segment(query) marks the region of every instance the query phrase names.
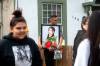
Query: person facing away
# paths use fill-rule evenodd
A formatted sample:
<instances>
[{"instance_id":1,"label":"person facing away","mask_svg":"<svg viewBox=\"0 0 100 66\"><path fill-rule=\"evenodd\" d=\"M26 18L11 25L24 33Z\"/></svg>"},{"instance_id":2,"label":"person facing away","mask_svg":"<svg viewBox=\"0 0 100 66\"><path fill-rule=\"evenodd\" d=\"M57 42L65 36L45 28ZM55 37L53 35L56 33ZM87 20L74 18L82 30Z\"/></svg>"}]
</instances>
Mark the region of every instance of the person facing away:
<instances>
[{"instance_id":1,"label":"person facing away","mask_svg":"<svg viewBox=\"0 0 100 66\"><path fill-rule=\"evenodd\" d=\"M54 51L55 50L51 51L53 49L49 49L45 48L44 51L45 60L46 66L54 66L55 62L54 57ZM57 25L58 17L59 16L53 15L48 19L48 24L50 24L51 26L54 25L52 26ZM59 49L62 49L62 45L61 45L63 40L63 36L61 34L60 36L59 45ZM41 39L41 37L39 37L38 44L39 48L42 48Z\"/></svg>"},{"instance_id":2,"label":"person facing away","mask_svg":"<svg viewBox=\"0 0 100 66\"><path fill-rule=\"evenodd\" d=\"M56 39L57 38L54 33L55 33L55 28L51 26L51 27L48 28L48 33L45 44L45 48L54 50L54 48L55 50L57 46Z\"/></svg>"},{"instance_id":3,"label":"person facing away","mask_svg":"<svg viewBox=\"0 0 100 66\"><path fill-rule=\"evenodd\" d=\"M10 28L11 32L9 32L9 34L3 37L3 38L0 42L0 65L3 66L42 66L42 62L38 48L38 47L34 40L28 37L27 34L28 33L27 29L27 25L26 21L22 15L22 12L19 10L15 10L13 13L14 16L12 18L10 22Z\"/></svg>"},{"instance_id":4,"label":"person facing away","mask_svg":"<svg viewBox=\"0 0 100 66\"><path fill-rule=\"evenodd\" d=\"M87 37L87 33L88 25L89 17L87 16L83 16L82 19L81 26L82 30L79 30L74 40L73 53L73 65L75 60L77 53L77 49L81 41L85 39Z\"/></svg>"},{"instance_id":5,"label":"person facing away","mask_svg":"<svg viewBox=\"0 0 100 66\"><path fill-rule=\"evenodd\" d=\"M77 51L77 56L76 57L74 66L100 66L100 11L93 11L93 12L89 18L88 31L88 38L84 39L80 44Z\"/></svg>"}]
</instances>

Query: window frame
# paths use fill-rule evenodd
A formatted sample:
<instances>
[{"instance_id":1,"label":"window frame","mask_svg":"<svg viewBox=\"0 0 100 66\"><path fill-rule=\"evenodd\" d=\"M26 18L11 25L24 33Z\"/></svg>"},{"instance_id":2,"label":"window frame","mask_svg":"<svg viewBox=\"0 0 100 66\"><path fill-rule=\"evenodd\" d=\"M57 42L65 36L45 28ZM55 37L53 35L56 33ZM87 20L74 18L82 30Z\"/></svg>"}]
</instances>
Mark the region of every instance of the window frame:
<instances>
[{"instance_id":1,"label":"window frame","mask_svg":"<svg viewBox=\"0 0 100 66\"><path fill-rule=\"evenodd\" d=\"M51 15L49 13L50 11L52 15L53 13L53 11L56 12L56 14L53 15L57 15L58 13L59 12L60 12L60 18L59 16L57 17L61 19L60 20L58 23L62 24L62 7L62 3L53 3L53 4L51 3L42 3L42 24L44 23L48 24L48 19ZM50 5L51 6L51 10L48 10L48 5ZM47 7L45 11L43 5L47 5ZM58 11L57 7L58 8L59 5L61 7L60 10L61 11ZM52 5L53 6L54 5L56 6L56 9L54 10L53 9ZM45 17L44 16L43 12L44 14L44 12L47 13ZM43 22L44 20L43 19L46 19L46 22ZM49 17L49 15L50 15L50 16Z\"/></svg>"}]
</instances>

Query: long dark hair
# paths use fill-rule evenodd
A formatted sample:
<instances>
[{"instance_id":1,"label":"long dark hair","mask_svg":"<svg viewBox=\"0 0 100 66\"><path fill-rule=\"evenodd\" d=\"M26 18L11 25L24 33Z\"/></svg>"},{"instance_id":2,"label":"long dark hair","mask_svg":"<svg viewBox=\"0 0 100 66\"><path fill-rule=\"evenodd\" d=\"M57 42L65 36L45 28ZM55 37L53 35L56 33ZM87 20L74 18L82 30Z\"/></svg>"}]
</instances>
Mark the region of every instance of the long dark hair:
<instances>
[{"instance_id":1,"label":"long dark hair","mask_svg":"<svg viewBox=\"0 0 100 66\"><path fill-rule=\"evenodd\" d=\"M98 63L100 64L99 52L100 52L99 48L100 38L100 11L94 11L90 17L89 20L88 33L88 35L90 43L90 56L88 66L99 66Z\"/></svg>"}]
</instances>

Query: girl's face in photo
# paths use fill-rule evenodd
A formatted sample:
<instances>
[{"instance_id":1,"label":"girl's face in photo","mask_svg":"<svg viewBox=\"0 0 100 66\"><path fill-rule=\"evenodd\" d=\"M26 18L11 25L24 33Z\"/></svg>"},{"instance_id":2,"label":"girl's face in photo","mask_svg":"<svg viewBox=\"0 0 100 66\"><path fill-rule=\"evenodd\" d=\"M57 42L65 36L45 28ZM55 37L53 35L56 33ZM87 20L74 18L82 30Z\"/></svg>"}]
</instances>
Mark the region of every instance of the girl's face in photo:
<instances>
[{"instance_id":1,"label":"girl's face in photo","mask_svg":"<svg viewBox=\"0 0 100 66\"><path fill-rule=\"evenodd\" d=\"M27 32L27 27L26 23L22 22L18 22L11 30L12 34L13 32L13 37L17 38L22 39L26 36L28 31Z\"/></svg>"},{"instance_id":2,"label":"girl's face in photo","mask_svg":"<svg viewBox=\"0 0 100 66\"><path fill-rule=\"evenodd\" d=\"M49 28L48 33L48 34L52 36L54 33L53 29Z\"/></svg>"}]
</instances>

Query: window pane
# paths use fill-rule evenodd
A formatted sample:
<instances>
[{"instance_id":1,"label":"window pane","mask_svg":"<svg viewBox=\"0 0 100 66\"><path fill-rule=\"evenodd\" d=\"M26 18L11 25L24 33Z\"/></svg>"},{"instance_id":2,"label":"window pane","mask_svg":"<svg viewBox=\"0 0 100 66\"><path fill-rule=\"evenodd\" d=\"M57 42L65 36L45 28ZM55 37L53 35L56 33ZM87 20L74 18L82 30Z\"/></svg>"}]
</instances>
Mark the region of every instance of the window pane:
<instances>
[{"instance_id":1,"label":"window pane","mask_svg":"<svg viewBox=\"0 0 100 66\"><path fill-rule=\"evenodd\" d=\"M58 23L61 23L61 18L58 18Z\"/></svg>"},{"instance_id":2,"label":"window pane","mask_svg":"<svg viewBox=\"0 0 100 66\"><path fill-rule=\"evenodd\" d=\"M43 10L47 10L47 4L43 4Z\"/></svg>"},{"instance_id":3,"label":"window pane","mask_svg":"<svg viewBox=\"0 0 100 66\"><path fill-rule=\"evenodd\" d=\"M58 18L59 17L61 17L61 12L59 10L57 13Z\"/></svg>"},{"instance_id":4,"label":"window pane","mask_svg":"<svg viewBox=\"0 0 100 66\"><path fill-rule=\"evenodd\" d=\"M57 5L57 11L61 11L61 5Z\"/></svg>"},{"instance_id":5,"label":"window pane","mask_svg":"<svg viewBox=\"0 0 100 66\"><path fill-rule=\"evenodd\" d=\"M47 18L43 18L43 23L47 23L48 19L47 21Z\"/></svg>"},{"instance_id":6,"label":"window pane","mask_svg":"<svg viewBox=\"0 0 100 66\"><path fill-rule=\"evenodd\" d=\"M53 4L52 6L52 10L55 11L56 11L56 5Z\"/></svg>"},{"instance_id":7,"label":"window pane","mask_svg":"<svg viewBox=\"0 0 100 66\"><path fill-rule=\"evenodd\" d=\"M43 17L47 17L47 11L43 11Z\"/></svg>"},{"instance_id":8,"label":"window pane","mask_svg":"<svg viewBox=\"0 0 100 66\"><path fill-rule=\"evenodd\" d=\"M56 12L57 11L52 11L53 13L53 15L57 15Z\"/></svg>"},{"instance_id":9,"label":"window pane","mask_svg":"<svg viewBox=\"0 0 100 66\"><path fill-rule=\"evenodd\" d=\"M48 9L50 12L51 8L51 4L48 4Z\"/></svg>"},{"instance_id":10,"label":"window pane","mask_svg":"<svg viewBox=\"0 0 100 66\"><path fill-rule=\"evenodd\" d=\"M52 11L48 11L48 17L50 17L52 13L50 12Z\"/></svg>"}]
</instances>

